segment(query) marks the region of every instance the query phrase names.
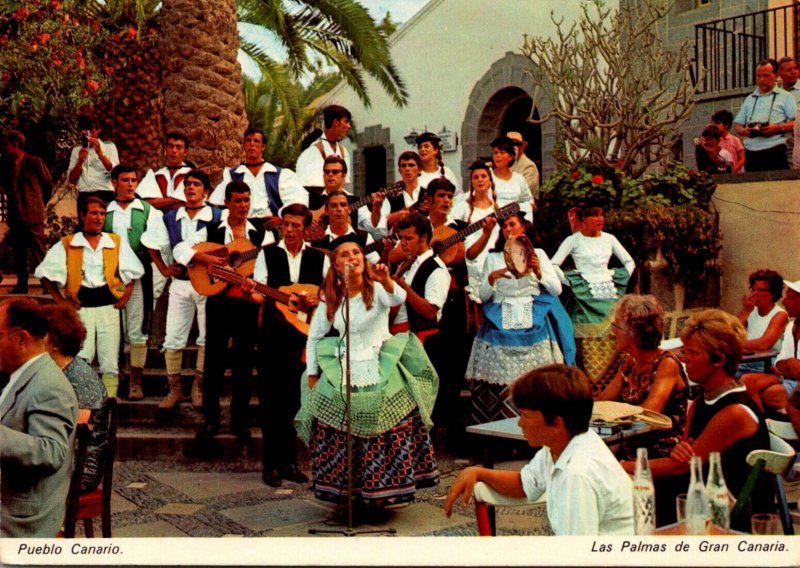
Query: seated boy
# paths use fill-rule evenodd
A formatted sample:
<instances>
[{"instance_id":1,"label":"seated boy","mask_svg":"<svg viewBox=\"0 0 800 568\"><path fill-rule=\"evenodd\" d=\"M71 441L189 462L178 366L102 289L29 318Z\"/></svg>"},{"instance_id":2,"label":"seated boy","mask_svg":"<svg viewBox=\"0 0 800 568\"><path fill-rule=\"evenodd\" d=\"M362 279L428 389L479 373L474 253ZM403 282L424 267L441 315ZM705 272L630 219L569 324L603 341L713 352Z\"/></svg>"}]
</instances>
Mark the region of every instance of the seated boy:
<instances>
[{"instance_id":1,"label":"seated boy","mask_svg":"<svg viewBox=\"0 0 800 568\"><path fill-rule=\"evenodd\" d=\"M547 492L547 516L555 535L584 535L633 534L633 515L632 482L600 437L592 430L588 429L593 403L589 381L580 369L559 364L536 368L518 379L512 386L512 400L520 411L519 424L529 445L542 448L520 472L496 470L473 466L462 471L450 489L445 504L445 514L449 516L458 497L463 495L462 504L468 505L476 481L482 481L498 492L510 497L527 498L533 502Z\"/></svg>"}]
</instances>

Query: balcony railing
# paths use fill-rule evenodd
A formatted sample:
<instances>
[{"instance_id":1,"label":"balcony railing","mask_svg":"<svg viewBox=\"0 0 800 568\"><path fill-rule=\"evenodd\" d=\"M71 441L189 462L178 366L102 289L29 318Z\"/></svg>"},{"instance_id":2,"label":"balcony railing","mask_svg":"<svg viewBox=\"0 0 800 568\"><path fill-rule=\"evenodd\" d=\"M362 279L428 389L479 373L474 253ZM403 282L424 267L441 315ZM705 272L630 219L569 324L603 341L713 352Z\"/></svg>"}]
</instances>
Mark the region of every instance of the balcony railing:
<instances>
[{"instance_id":1,"label":"balcony railing","mask_svg":"<svg viewBox=\"0 0 800 568\"><path fill-rule=\"evenodd\" d=\"M755 81L755 66L761 59L788 56L797 58L800 53L800 0L789 5L699 24L695 25L695 57L694 78L700 81L699 93L709 93L751 86Z\"/></svg>"}]
</instances>

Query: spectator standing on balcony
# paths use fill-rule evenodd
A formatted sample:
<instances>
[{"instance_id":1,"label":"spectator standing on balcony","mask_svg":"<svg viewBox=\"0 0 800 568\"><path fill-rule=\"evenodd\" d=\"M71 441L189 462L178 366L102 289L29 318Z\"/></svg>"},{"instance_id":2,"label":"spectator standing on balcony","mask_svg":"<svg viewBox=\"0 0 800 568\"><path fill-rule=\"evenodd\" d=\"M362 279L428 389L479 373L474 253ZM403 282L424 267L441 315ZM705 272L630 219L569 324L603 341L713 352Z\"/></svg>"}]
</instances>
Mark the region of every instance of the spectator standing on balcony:
<instances>
[{"instance_id":1,"label":"spectator standing on balcony","mask_svg":"<svg viewBox=\"0 0 800 568\"><path fill-rule=\"evenodd\" d=\"M800 70L794 58L787 56L779 60L778 74L781 80L781 87L791 95L793 96L797 105L800 105L800 83L797 78L800 78ZM793 128L787 135L787 156L791 166L793 158L794 139Z\"/></svg>"},{"instance_id":2,"label":"spectator standing on balcony","mask_svg":"<svg viewBox=\"0 0 800 568\"><path fill-rule=\"evenodd\" d=\"M740 138L732 134L730 130L733 124L733 115L730 111L722 109L714 113L711 118L711 123L719 128L721 133L720 140L720 147L728 151L733 158L733 173L740 173L744 171L745 155L744 147Z\"/></svg>"},{"instance_id":3,"label":"spectator standing on balcony","mask_svg":"<svg viewBox=\"0 0 800 568\"><path fill-rule=\"evenodd\" d=\"M720 143L721 133L720 128L713 124L707 126L702 132L701 137L696 141L695 154L698 169L709 174L731 173L733 169L733 163L734 159L728 150L722 148Z\"/></svg>"},{"instance_id":4,"label":"spectator standing on balcony","mask_svg":"<svg viewBox=\"0 0 800 568\"><path fill-rule=\"evenodd\" d=\"M777 86L777 61L770 59L760 61L756 68L756 79L757 87L753 93L747 97L735 119L736 133L744 137L745 157L745 167L748 172L788 169L788 161L786 157L786 134L792 130L796 113L797 103L791 95Z\"/></svg>"}]
</instances>

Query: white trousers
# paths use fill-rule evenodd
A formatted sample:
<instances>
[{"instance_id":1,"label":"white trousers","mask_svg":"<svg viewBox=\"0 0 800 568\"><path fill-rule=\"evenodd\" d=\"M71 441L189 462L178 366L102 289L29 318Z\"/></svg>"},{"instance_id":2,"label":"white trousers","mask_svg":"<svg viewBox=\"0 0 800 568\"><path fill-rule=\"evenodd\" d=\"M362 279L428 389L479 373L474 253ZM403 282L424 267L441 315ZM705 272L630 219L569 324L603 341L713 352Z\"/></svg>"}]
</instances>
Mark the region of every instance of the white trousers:
<instances>
[{"instance_id":1,"label":"white trousers","mask_svg":"<svg viewBox=\"0 0 800 568\"><path fill-rule=\"evenodd\" d=\"M165 288L168 281L168 278L162 275L160 271L154 265L152 270L153 292L153 306L155 309L155 304L162 294Z\"/></svg>"},{"instance_id":2,"label":"white trousers","mask_svg":"<svg viewBox=\"0 0 800 568\"><path fill-rule=\"evenodd\" d=\"M124 335L125 342L130 345L137 345L146 344L148 337L142 331L142 326L144 318L144 300L141 280L135 280L132 293L122 313L123 317Z\"/></svg>"},{"instance_id":3,"label":"white trousers","mask_svg":"<svg viewBox=\"0 0 800 568\"><path fill-rule=\"evenodd\" d=\"M83 307L79 309L79 315L87 331L87 335L82 348L78 355L91 363L97 355L101 375L105 374L118 376L118 362L121 337L120 328L120 316L119 311L111 305L98 307Z\"/></svg>"},{"instance_id":4,"label":"white trousers","mask_svg":"<svg viewBox=\"0 0 800 568\"><path fill-rule=\"evenodd\" d=\"M189 281L173 279L170 287L167 313L166 332L163 347L169 350L183 350L186 346L193 319L196 312L198 324L199 334L196 343L199 347L205 346L206 326L206 297L196 292Z\"/></svg>"}]
</instances>

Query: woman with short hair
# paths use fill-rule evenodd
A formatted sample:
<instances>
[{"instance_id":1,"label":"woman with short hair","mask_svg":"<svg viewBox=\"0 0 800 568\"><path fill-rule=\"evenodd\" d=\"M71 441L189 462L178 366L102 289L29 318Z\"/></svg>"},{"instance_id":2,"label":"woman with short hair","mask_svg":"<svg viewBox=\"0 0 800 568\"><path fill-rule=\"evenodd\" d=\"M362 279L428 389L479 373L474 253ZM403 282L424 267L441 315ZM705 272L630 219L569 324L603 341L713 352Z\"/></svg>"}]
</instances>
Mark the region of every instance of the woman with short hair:
<instances>
[{"instance_id":1,"label":"woman with short hair","mask_svg":"<svg viewBox=\"0 0 800 568\"><path fill-rule=\"evenodd\" d=\"M600 395L597 400L618 400L664 414L672 419L672 429L669 436L660 439L656 451L658 455L667 455L677 442L685 422L689 396L688 379L677 355L659 348L664 329L664 309L654 296L629 294L622 297L615 307L612 329L620 355L620 364L614 379Z\"/></svg>"},{"instance_id":2,"label":"woman with short hair","mask_svg":"<svg viewBox=\"0 0 800 568\"><path fill-rule=\"evenodd\" d=\"M48 320L48 333L45 338L45 344L50 355L63 372L73 387L80 409L91 409L91 414L88 422L92 429L87 447L86 459L81 484L81 493L90 492L97 487L102 478L104 465L102 459L103 453L108 442L108 413L106 388L99 376L83 358L77 356L87 335L87 331L76 310L68 305L51 304L41 308Z\"/></svg>"}]
</instances>

